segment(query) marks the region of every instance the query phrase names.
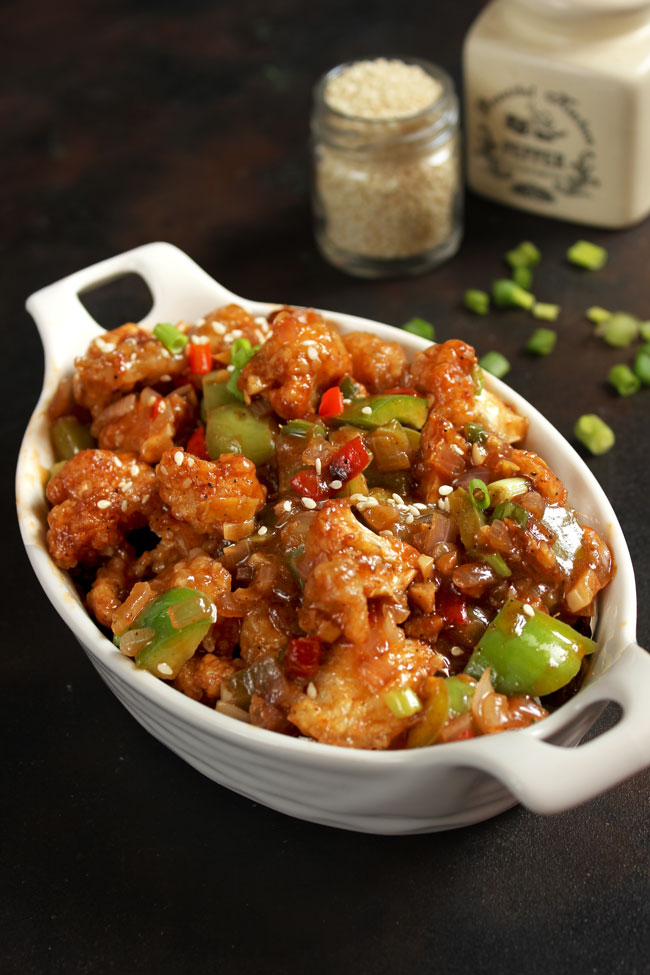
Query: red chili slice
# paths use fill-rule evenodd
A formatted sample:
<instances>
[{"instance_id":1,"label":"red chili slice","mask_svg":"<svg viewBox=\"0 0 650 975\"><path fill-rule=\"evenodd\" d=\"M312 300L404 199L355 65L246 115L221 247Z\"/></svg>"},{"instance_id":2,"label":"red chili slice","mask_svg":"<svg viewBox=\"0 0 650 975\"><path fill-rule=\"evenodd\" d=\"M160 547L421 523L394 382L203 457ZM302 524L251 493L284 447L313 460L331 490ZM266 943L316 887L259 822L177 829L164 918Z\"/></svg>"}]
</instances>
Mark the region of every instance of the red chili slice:
<instances>
[{"instance_id":1,"label":"red chili slice","mask_svg":"<svg viewBox=\"0 0 650 975\"><path fill-rule=\"evenodd\" d=\"M189 359L190 373L197 375L201 375L206 374L211 371L212 365L212 357L210 343L197 344L191 343L189 347Z\"/></svg>"},{"instance_id":2,"label":"red chili slice","mask_svg":"<svg viewBox=\"0 0 650 975\"><path fill-rule=\"evenodd\" d=\"M203 460L209 460L209 456L205 438L205 430L203 426L199 426L194 432L189 439L186 447L186 451Z\"/></svg>"},{"instance_id":3,"label":"red chili slice","mask_svg":"<svg viewBox=\"0 0 650 975\"><path fill-rule=\"evenodd\" d=\"M465 597L451 589L441 590L436 594L435 609L436 614L442 617L447 625L461 625L468 622L467 603Z\"/></svg>"},{"instance_id":4,"label":"red chili slice","mask_svg":"<svg viewBox=\"0 0 650 975\"><path fill-rule=\"evenodd\" d=\"M322 645L319 637L298 637L290 640L284 655L284 669L287 676L291 678L301 678L309 681L316 676L320 664Z\"/></svg>"},{"instance_id":5,"label":"red chili slice","mask_svg":"<svg viewBox=\"0 0 650 975\"><path fill-rule=\"evenodd\" d=\"M337 479L342 482L346 482L363 471L370 461L370 456L362 440L361 436L357 436L340 447L331 458L327 468L327 474L331 481Z\"/></svg>"},{"instance_id":6,"label":"red chili slice","mask_svg":"<svg viewBox=\"0 0 650 975\"><path fill-rule=\"evenodd\" d=\"M330 388L323 393L318 412L320 416L326 418L335 416L341 413L344 408L344 398L342 393L338 386Z\"/></svg>"},{"instance_id":7,"label":"red chili slice","mask_svg":"<svg viewBox=\"0 0 650 975\"><path fill-rule=\"evenodd\" d=\"M306 497L318 502L328 499L331 493L327 483L321 475L318 475L314 469L308 469L299 472L291 479L290 483L294 490L302 497Z\"/></svg>"}]
</instances>

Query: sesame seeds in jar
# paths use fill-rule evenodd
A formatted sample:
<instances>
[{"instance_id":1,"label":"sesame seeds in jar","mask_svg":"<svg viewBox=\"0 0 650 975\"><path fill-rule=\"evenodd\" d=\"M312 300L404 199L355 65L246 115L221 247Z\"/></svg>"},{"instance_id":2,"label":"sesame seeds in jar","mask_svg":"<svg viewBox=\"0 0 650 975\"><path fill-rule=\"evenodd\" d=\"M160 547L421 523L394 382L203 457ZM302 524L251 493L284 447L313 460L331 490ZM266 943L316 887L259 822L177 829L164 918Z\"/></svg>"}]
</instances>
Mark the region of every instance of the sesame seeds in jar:
<instances>
[{"instance_id":1,"label":"sesame seeds in jar","mask_svg":"<svg viewBox=\"0 0 650 975\"><path fill-rule=\"evenodd\" d=\"M312 123L313 145L313 199L317 243L324 256L336 266L358 276L375 277L422 273L456 253L461 237L461 191L459 171L458 105L451 80L442 69L423 61L378 58L341 65L324 76L315 89Z\"/></svg>"}]
</instances>

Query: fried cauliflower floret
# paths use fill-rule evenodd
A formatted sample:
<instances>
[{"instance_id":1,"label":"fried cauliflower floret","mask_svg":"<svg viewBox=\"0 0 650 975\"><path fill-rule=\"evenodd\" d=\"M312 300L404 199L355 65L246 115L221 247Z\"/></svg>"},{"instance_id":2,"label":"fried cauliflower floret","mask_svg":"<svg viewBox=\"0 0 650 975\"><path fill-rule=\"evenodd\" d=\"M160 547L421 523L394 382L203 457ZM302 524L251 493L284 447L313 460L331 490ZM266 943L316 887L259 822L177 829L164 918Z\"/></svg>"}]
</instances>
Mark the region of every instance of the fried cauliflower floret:
<instances>
[{"instance_id":1,"label":"fried cauliflower floret","mask_svg":"<svg viewBox=\"0 0 650 975\"><path fill-rule=\"evenodd\" d=\"M138 395L131 393L111 404L99 413L92 424L91 432L98 440L100 448L108 450L126 450L138 453L141 460L151 464L156 463L166 451L195 424L198 411L198 400L193 387L189 385L179 390L175 390L165 397L161 397L148 386Z\"/></svg>"},{"instance_id":2,"label":"fried cauliflower floret","mask_svg":"<svg viewBox=\"0 0 650 975\"><path fill-rule=\"evenodd\" d=\"M206 547L209 551L211 544L204 534L197 532L189 525L175 518L163 505L159 500L149 518L149 527L160 538L160 542L153 548L142 553L134 567L135 576L140 579L156 575L180 560L185 559L193 549Z\"/></svg>"},{"instance_id":3,"label":"fried cauliflower floret","mask_svg":"<svg viewBox=\"0 0 650 975\"><path fill-rule=\"evenodd\" d=\"M194 589L208 596L215 602L221 594L230 591L232 580L229 572L220 562L202 551L193 551L187 559L181 560L170 566L150 581L152 591L157 594L179 587Z\"/></svg>"},{"instance_id":4,"label":"fried cauliflower floret","mask_svg":"<svg viewBox=\"0 0 650 975\"><path fill-rule=\"evenodd\" d=\"M404 377L406 366L406 354L398 343L384 341L374 335L364 332L352 332L343 336L343 342L352 359L352 375L364 385L370 393L377 393L400 385Z\"/></svg>"},{"instance_id":5,"label":"fried cauliflower floret","mask_svg":"<svg viewBox=\"0 0 650 975\"><path fill-rule=\"evenodd\" d=\"M256 319L247 311L237 304L229 304L206 314L202 321L188 328L188 334L208 340L213 358L222 365L229 363L232 344L236 338L247 338L252 346L263 344L269 331L269 326L265 319Z\"/></svg>"},{"instance_id":6,"label":"fried cauliflower floret","mask_svg":"<svg viewBox=\"0 0 650 975\"><path fill-rule=\"evenodd\" d=\"M155 499L155 476L151 467L139 461L134 453L114 453L107 451L95 449L80 451L49 481L46 495L53 507L48 516L47 542L52 557L61 568L72 568L80 562L93 562L108 550L120 546L129 532L146 524Z\"/></svg>"},{"instance_id":7,"label":"fried cauliflower floret","mask_svg":"<svg viewBox=\"0 0 650 975\"><path fill-rule=\"evenodd\" d=\"M460 340L450 340L437 345L432 345L415 355L411 368L411 376L414 387L421 393L431 395L433 399L433 407L437 413L459 426L474 416L476 394L472 373L477 364L476 354L473 348Z\"/></svg>"},{"instance_id":8,"label":"fried cauliflower floret","mask_svg":"<svg viewBox=\"0 0 650 975\"><path fill-rule=\"evenodd\" d=\"M549 503L560 505L566 505L568 495L562 481L555 475L544 461L533 452L513 448L510 458L517 468L516 473L520 476L529 478L537 492Z\"/></svg>"},{"instance_id":9,"label":"fried cauliflower floret","mask_svg":"<svg viewBox=\"0 0 650 975\"><path fill-rule=\"evenodd\" d=\"M338 332L314 311L302 309L286 309L275 315L270 336L260 350L243 369L238 382L239 387L248 399L263 393L275 411L284 419L299 418L316 411L319 397L323 390L335 384L347 373L351 371L351 359Z\"/></svg>"},{"instance_id":10,"label":"fried cauliflower floret","mask_svg":"<svg viewBox=\"0 0 650 975\"><path fill-rule=\"evenodd\" d=\"M394 608L405 616L406 590L416 574L418 551L393 536L379 536L356 520L348 503L344 501L331 501L324 506L313 521L306 538L304 556L301 562L301 571L306 573L303 606L299 613L300 625L305 632L318 635L327 642L333 642L342 634L352 642L363 643L370 634L370 614L369 599Z\"/></svg>"},{"instance_id":11,"label":"fried cauliflower floret","mask_svg":"<svg viewBox=\"0 0 650 975\"><path fill-rule=\"evenodd\" d=\"M251 520L263 505L267 491L257 480L255 464L239 454L224 454L216 461L205 461L187 454L179 448L172 448L164 453L156 469L156 475L161 499L168 505L174 517L189 524L195 531L205 534L223 534L224 524L238 524Z\"/></svg>"},{"instance_id":12,"label":"fried cauliflower floret","mask_svg":"<svg viewBox=\"0 0 650 975\"><path fill-rule=\"evenodd\" d=\"M159 340L149 332L130 322L93 340L85 355L76 359L73 389L76 402L88 408L95 418L108 404L140 385L154 385L184 371L187 367L187 359L185 354L172 355Z\"/></svg>"},{"instance_id":13,"label":"fried cauliflower floret","mask_svg":"<svg viewBox=\"0 0 650 975\"><path fill-rule=\"evenodd\" d=\"M112 625L114 614L127 596L135 580L134 565L135 559L134 552L131 546L125 544L107 561L105 565L100 567L86 600L88 608L102 625L108 627Z\"/></svg>"},{"instance_id":14,"label":"fried cauliflower floret","mask_svg":"<svg viewBox=\"0 0 650 975\"><path fill-rule=\"evenodd\" d=\"M487 430L498 434L508 443L517 443L523 441L526 435L528 427L528 419L518 414L502 400L484 387L475 400L473 419L481 424Z\"/></svg>"},{"instance_id":15,"label":"fried cauliflower floret","mask_svg":"<svg viewBox=\"0 0 650 975\"><path fill-rule=\"evenodd\" d=\"M221 683L237 671L232 661L210 653L204 654L197 653L183 665L173 683L175 688L194 700L210 703L215 701L221 696Z\"/></svg>"},{"instance_id":16,"label":"fried cauliflower floret","mask_svg":"<svg viewBox=\"0 0 650 975\"><path fill-rule=\"evenodd\" d=\"M371 749L386 749L412 722L412 718L395 718L384 700L384 694L390 690L407 686L418 693L425 678L434 672L439 660L438 655L427 645L414 640L406 640L400 645L391 647L379 656L385 678L381 686L364 680L357 649L349 644L340 643L333 647L327 660L320 668L313 682L316 689L315 698L303 693L294 703L289 712L289 719L302 733L325 743L347 747Z\"/></svg>"}]
</instances>

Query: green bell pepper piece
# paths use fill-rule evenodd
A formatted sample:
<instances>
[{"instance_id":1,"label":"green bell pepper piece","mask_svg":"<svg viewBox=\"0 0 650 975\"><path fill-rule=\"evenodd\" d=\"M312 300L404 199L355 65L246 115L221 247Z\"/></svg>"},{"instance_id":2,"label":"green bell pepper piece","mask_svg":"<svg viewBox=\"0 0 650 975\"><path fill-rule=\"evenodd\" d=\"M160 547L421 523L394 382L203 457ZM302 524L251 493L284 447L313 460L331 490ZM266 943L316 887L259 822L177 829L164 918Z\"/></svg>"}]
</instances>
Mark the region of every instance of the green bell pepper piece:
<instances>
[{"instance_id":1,"label":"green bell pepper piece","mask_svg":"<svg viewBox=\"0 0 650 975\"><path fill-rule=\"evenodd\" d=\"M447 688L449 700L449 712L454 716L460 715L466 713L470 710L473 696L475 689L475 685L463 680L456 676L453 676L446 679L445 683Z\"/></svg>"},{"instance_id":2,"label":"green bell pepper piece","mask_svg":"<svg viewBox=\"0 0 650 975\"><path fill-rule=\"evenodd\" d=\"M595 642L579 633L565 623L540 611L532 609L524 612L524 603L511 598L502 608L486 630L468 662L465 672L477 679L490 666L492 683L497 692L507 695L527 694L533 696L542 696L553 693L570 682L579 671L583 657L594 652L597 646Z\"/></svg>"},{"instance_id":3,"label":"green bell pepper piece","mask_svg":"<svg viewBox=\"0 0 650 975\"><path fill-rule=\"evenodd\" d=\"M95 448L96 444L87 427L73 416L63 416L56 420L52 426L50 432L52 442L57 460L68 460L82 450Z\"/></svg>"},{"instance_id":4,"label":"green bell pepper piece","mask_svg":"<svg viewBox=\"0 0 650 975\"><path fill-rule=\"evenodd\" d=\"M135 663L138 668L148 670L157 677L171 680L176 677L181 668L193 655L216 618L216 610L212 601L208 596L194 589L178 587L162 593L146 605L129 629L152 628L157 635L135 656ZM173 626L169 614L170 607L187 600L196 599L200 596L206 607L206 614L204 618L178 629ZM119 645L119 638L114 641Z\"/></svg>"},{"instance_id":5,"label":"green bell pepper piece","mask_svg":"<svg viewBox=\"0 0 650 975\"><path fill-rule=\"evenodd\" d=\"M294 419L286 423L281 429L281 434L305 438L307 438L315 434L319 434L325 437L326 431L324 424L320 421L313 422L302 419Z\"/></svg>"},{"instance_id":6,"label":"green bell pepper piece","mask_svg":"<svg viewBox=\"0 0 650 975\"><path fill-rule=\"evenodd\" d=\"M210 412L217 407L231 403L241 401L230 393L227 387L227 383L216 379L223 371L215 371L204 376L202 382L203 392L202 411L205 419Z\"/></svg>"},{"instance_id":7,"label":"green bell pepper piece","mask_svg":"<svg viewBox=\"0 0 650 975\"><path fill-rule=\"evenodd\" d=\"M266 463L274 456L275 446L275 433L270 420L258 417L244 404L233 403L217 407L208 414L206 428L206 443L208 454L212 460L225 453L238 453L244 455L257 465Z\"/></svg>"},{"instance_id":8,"label":"green bell pepper piece","mask_svg":"<svg viewBox=\"0 0 650 975\"><path fill-rule=\"evenodd\" d=\"M363 429L374 430L387 424L392 420L397 420L403 425L421 430L427 420L428 408L426 400L418 397L403 394L389 395L377 394L360 399L350 404L335 418L338 423L350 423Z\"/></svg>"}]
</instances>

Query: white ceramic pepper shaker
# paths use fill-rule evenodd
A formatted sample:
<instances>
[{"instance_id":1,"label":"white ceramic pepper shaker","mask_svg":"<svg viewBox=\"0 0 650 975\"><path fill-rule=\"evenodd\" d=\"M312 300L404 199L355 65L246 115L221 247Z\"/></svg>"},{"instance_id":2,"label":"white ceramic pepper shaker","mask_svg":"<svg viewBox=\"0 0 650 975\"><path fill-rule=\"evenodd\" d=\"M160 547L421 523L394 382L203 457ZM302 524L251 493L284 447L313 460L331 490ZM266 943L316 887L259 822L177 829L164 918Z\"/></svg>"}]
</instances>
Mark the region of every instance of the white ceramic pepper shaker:
<instances>
[{"instance_id":1,"label":"white ceramic pepper shaker","mask_svg":"<svg viewBox=\"0 0 650 975\"><path fill-rule=\"evenodd\" d=\"M312 118L313 202L316 241L322 253L334 266L361 277L379 277L423 273L457 252L461 237L461 185L459 169L458 104L450 77L440 68L421 60L379 58L340 65L325 75L315 88Z\"/></svg>"},{"instance_id":2,"label":"white ceramic pepper shaker","mask_svg":"<svg viewBox=\"0 0 650 975\"><path fill-rule=\"evenodd\" d=\"M469 30L464 47L465 116L468 185L478 193L504 203L552 217L605 227L623 227L641 221L650 211L650 0L492 0Z\"/></svg>"}]
</instances>

